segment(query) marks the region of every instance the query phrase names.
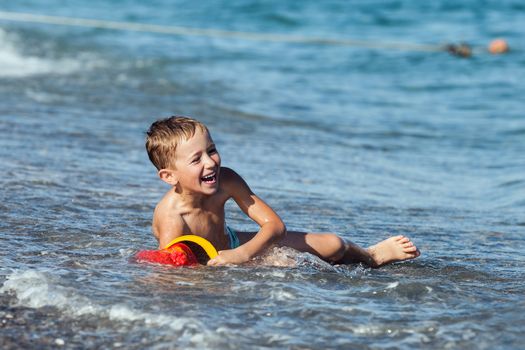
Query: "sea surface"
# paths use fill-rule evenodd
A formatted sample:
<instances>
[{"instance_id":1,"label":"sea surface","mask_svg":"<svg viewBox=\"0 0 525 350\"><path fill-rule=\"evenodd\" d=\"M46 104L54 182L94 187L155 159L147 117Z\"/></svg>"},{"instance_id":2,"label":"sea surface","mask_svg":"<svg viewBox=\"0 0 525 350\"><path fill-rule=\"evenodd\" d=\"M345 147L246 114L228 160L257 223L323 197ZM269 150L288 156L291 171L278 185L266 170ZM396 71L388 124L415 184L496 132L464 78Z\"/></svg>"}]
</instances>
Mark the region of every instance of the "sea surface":
<instances>
[{"instance_id":1,"label":"sea surface","mask_svg":"<svg viewBox=\"0 0 525 350\"><path fill-rule=\"evenodd\" d=\"M105 349L269 349L521 349L525 341L525 53L525 6L523 1L438 0L434 1L369 0L365 1L219 0L201 1L139 0L47 1L1 1L0 11L276 35L285 40L269 41L214 35L180 35L47 24L0 19L0 343L1 349ZM176 114L196 117L208 125L226 166L233 168L281 215L289 229L334 232L365 247L394 234L407 234L421 250L421 258L373 270L363 265L332 265L290 249L273 249L245 266L177 268L135 262L136 251L157 248L150 229L153 207L168 189L159 179L144 150L145 131L154 120ZM227 206L227 222L238 230L253 230L257 227L230 202ZM459 58L438 50L444 44L466 42L475 49L472 58ZM490 55L484 50L490 39L505 37L512 49L507 55ZM287 42L290 37L350 40L343 45L339 42ZM417 49L429 45L437 50Z\"/></svg>"}]
</instances>

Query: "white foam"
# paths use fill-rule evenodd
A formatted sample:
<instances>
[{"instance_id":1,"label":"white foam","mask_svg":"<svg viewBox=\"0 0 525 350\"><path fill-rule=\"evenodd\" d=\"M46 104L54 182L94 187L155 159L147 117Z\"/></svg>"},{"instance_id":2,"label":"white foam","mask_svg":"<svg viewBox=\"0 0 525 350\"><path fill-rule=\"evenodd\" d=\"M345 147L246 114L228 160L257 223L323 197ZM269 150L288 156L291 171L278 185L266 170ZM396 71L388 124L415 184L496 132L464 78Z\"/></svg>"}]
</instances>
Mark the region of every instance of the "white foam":
<instances>
[{"instance_id":1,"label":"white foam","mask_svg":"<svg viewBox=\"0 0 525 350\"><path fill-rule=\"evenodd\" d=\"M0 77L24 77L45 74L69 74L76 71L101 65L100 63L89 59L90 64L86 64L86 58L78 59L52 59L27 55L23 54L19 48L21 39L14 35L0 29ZM37 98L49 98L49 96L37 96Z\"/></svg>"},{"instance_id":2,"label":"white foam","mask_svg":"<svg viewBox=\"0 0 525 350\"><path fill-rule=\"evenodd\" d=\"M389 284L384 288L387 289L393 289L397 287L398 285L399 287L399 283L400 282L396 281L394 282L393 282Z\"/></svg>"},{"instance_id":3,"label":"white foam","mask_svg":"<svg viewBox=\"0 0 525 350\"><path fill-rule=\"evenodd\" d=\"M46 272L33 270L15 271L9 275L0 289L0 293L9 293L15 295L20 306L39 308L45 306L53 306L70 316L94 315L101 317L107 317L111 320L129 322L140 321L156 327L169 327L173 331L178 332L179 339L195 343L199 343L200 335L207 341L219 341L218 335L207 327L199 319L184 317L176 317L164 314L144 312L124 304L117 304L105 307L94 302L88 298L79 294L75 289L58 285L59 279Z\"/></svg>"},{"instance_id":4,"label":"white foam","mask_svg":"<svg viewBox=\"0 0 525 350\"><path fill-rule=\"evenodd\" d=\"M59 100L61 99L61 96L55 94L51 94L49 93L36 91L32 89L26 89L25 92L28 97L37 102L43 103L47 103Z\"/></svg>"},{"instance_id":5,"label":"white foam","mask_svg":"<svg viewBox=\"0 0 525 350\"><path fill-rule=\"evenodd\" d=\"M296 296L292 293L280 288L279 289L275 287L271 289L270 294L270 299L279 301L294 300L296 299Z\"/></svg>"},{"instance_id":6,"label":"white foam","mask_svg":"<svg viewBox=\"0 0 525 350\"><path fill-rule=\"evenodd\" d=\"M191 327L197 329L204 326L197 321L187 318L176 318L160 314L154 314L142 312L129 307L123 304L120 304L114 305L110 308L108 315L111 320L122 321L141 321L148 325L162 326L166 326L176 331L181 331L186 327Z\"/></svg>"},{"instance_id":7,"label":"white foam","mask_svg":"<svg viewBox=\"0 0 525 350\"><path fill-rule=\"evenodd\" d=\"M95 314L101 311L101 308L93 304L86 298L79 295L75 295L74 291L66 287L60 286L53 282L53 278L42 272L31 270L26 271L16 271L7 277L6 283L0 288L0 292L9 292L15 294L20 305L35 308L39 308L45 306L53 306L66 311L71 314L76 315Z\"/></svg>"},{"instance_id":8,"label":"white foam","mask_svg":"<svg viewBox=\"0 0 525 350\"><path fill-rule=\"evenodd\" d=\"M277 247L269 248L265 253L258 257L256 259L258 265L268 266L283 267L297 267L299 260L298 258L300 253L294 250L285 247L281 248Z\"/></svg>"},{"instance_id":9,"label":"white foam","mask_svg":"<svg viewBox=\"0 0 525 350\"><path fill-rule=\"evenodd\" d=\"M256 265L279 267L311 267L315 269L325 271L325 270L336 271L332 265L313 255L308 253L304 253L288 247L272 247L263 254L255 259Z\"/></svg>"},{"instance_id":10,"label":"white foam","mask_svg":"<svg viewBox=\"0 0 525 350\"><path fill-rule=\"evenodd\" d=\"M391 333L391 330L388 329L381 325L357 325L353 327L352 328L351 332L358 335L367 336L373 336L382 335L387 333Z\"/></svg>"},{"instance_id":11,"label":"white foam","mask_svg":"<svg viewBox=\"0 0 525 350\"><path fill-rule=\"evenodd\" d=\"M119 249L119 253L121 257L125 258L129 258L133 256L137 253L137 251L136 249L128 248L121 248L123 249Z\"/></svg>"}]
</instances>

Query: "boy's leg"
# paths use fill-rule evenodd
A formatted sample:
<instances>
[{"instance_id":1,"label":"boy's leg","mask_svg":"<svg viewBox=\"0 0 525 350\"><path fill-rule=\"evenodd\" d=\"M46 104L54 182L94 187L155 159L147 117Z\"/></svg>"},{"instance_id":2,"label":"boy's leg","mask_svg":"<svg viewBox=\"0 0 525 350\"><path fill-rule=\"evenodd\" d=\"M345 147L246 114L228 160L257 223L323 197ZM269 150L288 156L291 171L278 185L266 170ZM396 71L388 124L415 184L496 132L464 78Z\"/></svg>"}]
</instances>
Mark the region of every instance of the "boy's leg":
<instances>
[{"instance_id":1,"label":"boy's leg","mask_svg":"<svg viewBox=\"0 0 525 350\"><path fill-rule=\"evenodd\" d=\"M277 245L290 247L303 252L307 252L315 255L329 262L349 264L361 262L373 267L378 267L393 262L416 258L420 253L412 242L406 237L400 235L388 238L366 249L363 248L332 233L312 233L293 231L288 231L286 235ZM238 232L241 244L251 239L256 234L251 232Z\"/></svg>"},{"instance_id":2,"label":"boy's leg","mask_svg":"<svg viewBox=\"0 0 525 350\"><path fill-rule=\"evenodd\" d=\"M343 258L345 251L345 244L346 242L336 235L331 233L310 233L294 231L288 231L285 237L280 241L275 243L279 246L283 246L290 247L299 251L313 254L327 261L336 262ZM245 243L254 237L255 232L237 232L241 244ZM357 260L352 262L357 262L361 260Z\"/></svg>"},{"instance_id":3,"label":"boy's leg","mask_svg":"<svg viewBox=\"0 0 525 350\"><path fill-rule=\"evenodd\" d=\"M345 240L333 233L311 233L295 231L288 231L286 236L278 244L282 246L287 246L303 252L307 252L315 255L327 261L335 263L355 263L362 262L372 266L373 263L370 255L366 250L351 242Z\"/></svg>"},{"instance_id":4,"label":"boy's leg","mask_svg":"<svg viewBox=\"0 0 525 350\"><path fill-rule=\"evenodd\" d=\"M332 233L311 233L288 231L287 235L281 240L280 245L288 246L301 251L312 253L329 262L348 264L361 262L373 267L379 267L393 262L416 258L421 254L417 248L407 237L400 235L391 237L365 249Z\"/></svg>"}]
</instances>

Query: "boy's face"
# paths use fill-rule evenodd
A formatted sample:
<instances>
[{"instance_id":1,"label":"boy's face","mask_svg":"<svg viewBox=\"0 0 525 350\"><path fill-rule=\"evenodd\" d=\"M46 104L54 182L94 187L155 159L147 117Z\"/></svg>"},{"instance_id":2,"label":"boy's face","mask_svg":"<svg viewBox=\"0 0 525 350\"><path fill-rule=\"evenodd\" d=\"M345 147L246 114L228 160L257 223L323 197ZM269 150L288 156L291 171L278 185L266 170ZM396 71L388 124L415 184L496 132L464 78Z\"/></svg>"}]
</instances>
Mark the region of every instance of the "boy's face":
<instances>
[{"instance_id":1,"label":"boy's face","mask_svg":"<svg viewBox=\"0 0 525 350\"><path fill-rule=\"evenodd\" d=\"M197 129L193 137L187 140L184 140L177 146L174 172L178 180L178 183L184 191L209 195L216 193L219 187L219 174L221 161L220 156L212 139L208 132Z\"/></svg>"}]
</instances>

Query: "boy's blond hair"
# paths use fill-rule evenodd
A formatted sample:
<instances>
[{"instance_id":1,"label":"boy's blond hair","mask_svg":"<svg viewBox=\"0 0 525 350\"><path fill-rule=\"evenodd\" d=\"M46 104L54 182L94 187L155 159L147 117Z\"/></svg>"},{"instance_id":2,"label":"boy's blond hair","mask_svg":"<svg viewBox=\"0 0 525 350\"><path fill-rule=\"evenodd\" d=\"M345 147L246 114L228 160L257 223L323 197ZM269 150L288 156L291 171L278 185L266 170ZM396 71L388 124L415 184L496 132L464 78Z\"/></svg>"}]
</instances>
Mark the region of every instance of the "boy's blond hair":
<instances>
[{"instance_id":1,"label":"boy's blond hair","mask_svg":"<svg viewBox=\"0 0 525 350\"><path fill-rule=\"evenodd\" d=\"M173 116L168 118L159 120L152 124L146 133L147 134L145 146L150 160L158 170L169 168L174 166L175 152L178 144L183 140L187 140L193 136L198 128L204 132L208 132L207 126L198 121L189 117L179 116Z\"/></svg>"}]
</instances>

